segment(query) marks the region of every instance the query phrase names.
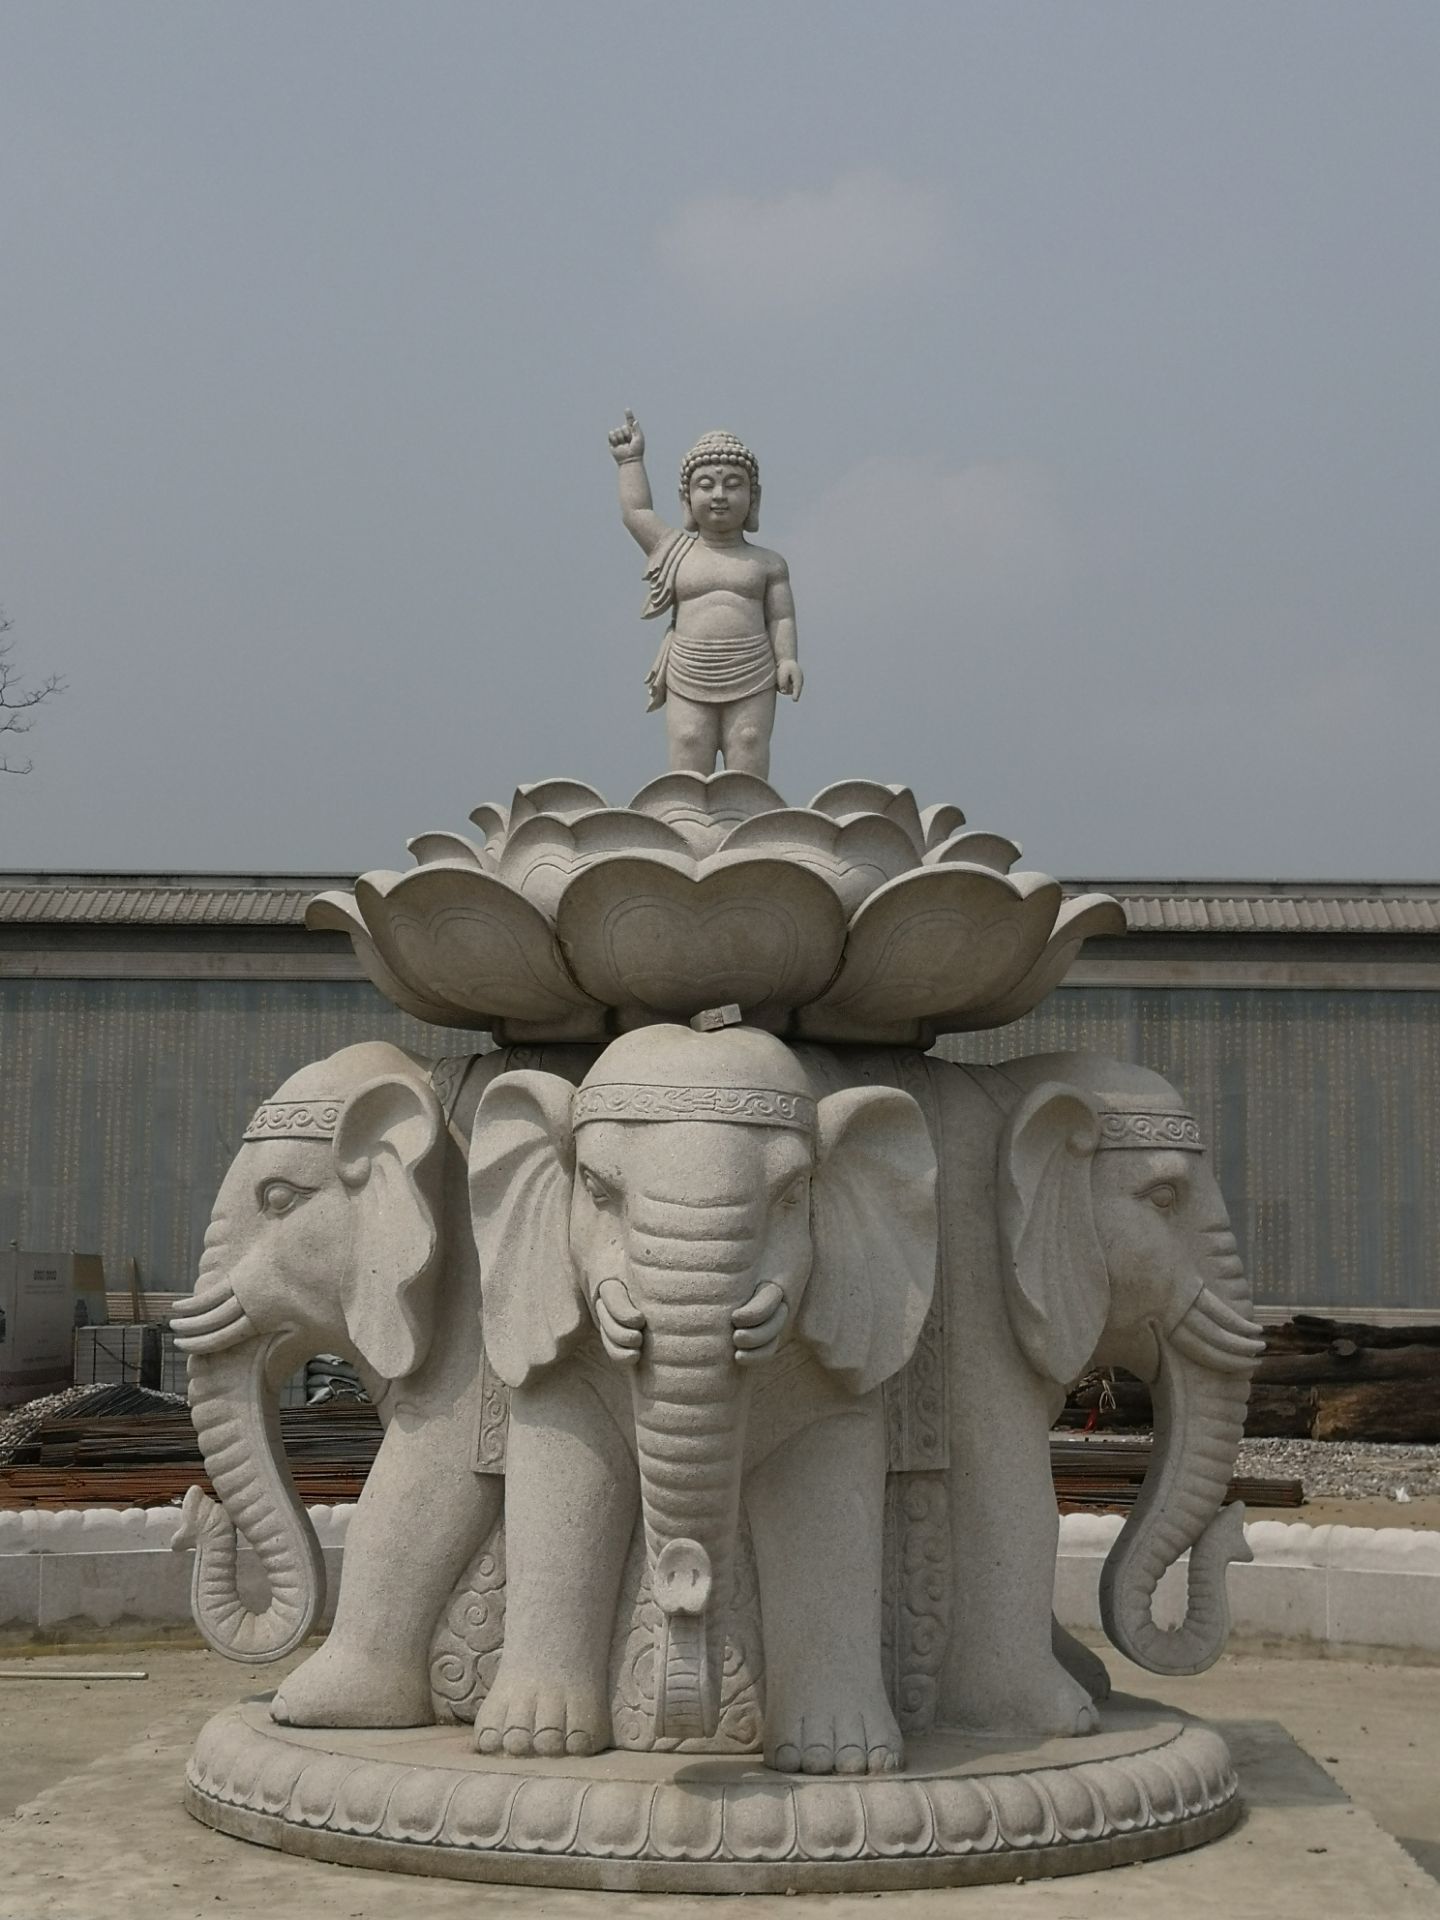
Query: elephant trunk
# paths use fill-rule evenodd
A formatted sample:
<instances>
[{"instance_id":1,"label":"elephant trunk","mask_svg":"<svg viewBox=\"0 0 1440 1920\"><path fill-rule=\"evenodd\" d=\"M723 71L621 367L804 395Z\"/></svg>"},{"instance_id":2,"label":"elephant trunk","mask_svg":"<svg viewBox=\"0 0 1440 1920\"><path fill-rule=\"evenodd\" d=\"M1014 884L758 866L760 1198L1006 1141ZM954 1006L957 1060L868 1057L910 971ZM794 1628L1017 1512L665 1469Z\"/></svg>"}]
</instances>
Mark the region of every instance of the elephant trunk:
<instances>
[{"instance_id":1,"label":"elephant trunk","mask_svg":"<svg viewBox=\"0 0 1440 1920\"><path fill-rule=\"evenodd\" d=\"M646 1346L635 1380L637 1460L651 1589L662 1618L655 1662L656 1738L671 1741L713 1736L718 1723L725 1631L737 1529L750 1373L736 1364L730 1312L754 1291L748 1271L707 1275L649 1266L636 1278L646 1304Z\"/></svg>"},{"instance_id":2,"label":"elephant trunk","mask_svg":"<svg viewBox=\"0 0 1440 1920\"><path fill-rule=\"evenodd\" d=\"M1119 1652L1150 1671L1168 1675L1196 1674L1213 1665L1223 1650L1230 1626L1225 1574L1230 1561L1248 1561L1243 1505L1222 1506L1243 1429L1250 1377L1263 1344L1261 1330L1248 1315L1249 1299L1232 1239L1213 1262L1213 1277L1170 1333L1157 1333L1160 1365L1154 1387L1156 1430L1154 1455L1138 1499L1103 1568L1100 1585L1101 1614L1106 1633ZM1176 1629L1160 1628L1153 1619L1153 1598L1161 1575L1189 1549L1190 1557L1185 1617Z\"/></svg>"},{"instance_id":3,"label":"elephant trunk","mask_svg":"<svg viewBox=\"0 0 1440 1920\"><path fill-rule=\"evenodd\" d=\"M191 1606L196 1623L208 1645L231 1659L258 1664L281 1659L306 1640L320 1616L325 1598L325 1569L317 1538L285 1465L274 1385L295 1345L293 1336L281 1334L209 1351L191 1351L188 1358L189 1399L204 1461L217 1498L212 1500L199 1486L190 1487L182 1506L182 1526L172 1545L196 1547ZM254 1550L268 1586L268 1602L261 1612L246 1606L237 1588L237 1530Z\"/></svg>"}]
</instances>

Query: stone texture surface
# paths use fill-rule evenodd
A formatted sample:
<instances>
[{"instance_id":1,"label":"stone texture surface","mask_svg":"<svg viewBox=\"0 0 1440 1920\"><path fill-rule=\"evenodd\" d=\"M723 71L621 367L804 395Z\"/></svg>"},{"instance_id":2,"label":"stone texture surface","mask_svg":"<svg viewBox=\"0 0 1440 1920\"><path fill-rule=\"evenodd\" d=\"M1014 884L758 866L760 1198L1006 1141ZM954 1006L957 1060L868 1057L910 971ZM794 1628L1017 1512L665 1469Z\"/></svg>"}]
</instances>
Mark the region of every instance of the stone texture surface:
<instances>
[{"instance_id":1,"label":"stone texture surface","mask_svg":"<svg viewBox=\"0 0 1440 1920\"><path fill-rule=\"evenodd\" d=\"M1239 1814L1235 1778L1223 1740L1209 1728L1118 1698L1107 1711L1105 1730L1089 1739L1032 1746L938 1735L917 1744L904 1777L832 1780L776 1775L743 1761L611 1754L556 1766L473 1754L461 1735L444 1730L343 1735L276 1728L260 1702L221 1714L201 1732L187 1776L187 1805L199 1820L238 1837L317 1858L443 1876L615 1890L745 1892L852 1890L971 1884L1085 1870L1153 1858L1219 1837Z\"/></svg>"}]
</instances>

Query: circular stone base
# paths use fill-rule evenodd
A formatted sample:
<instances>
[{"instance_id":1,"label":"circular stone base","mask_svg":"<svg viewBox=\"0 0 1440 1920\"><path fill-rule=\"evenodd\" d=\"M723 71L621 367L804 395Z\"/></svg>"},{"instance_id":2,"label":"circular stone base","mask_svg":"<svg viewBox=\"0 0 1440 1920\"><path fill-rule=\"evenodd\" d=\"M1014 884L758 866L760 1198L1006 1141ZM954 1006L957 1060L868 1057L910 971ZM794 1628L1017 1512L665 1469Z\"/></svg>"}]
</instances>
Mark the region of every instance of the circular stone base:
<instances>
[{"instance_id":1,"label":"circular stone base","mask_svg":"<svg viewBox=\"0 0 1440 1920\"><path fill-rule=\"evenodd\" d=\"M1217 1839L1241 1811L1228 1751L1214 1730L1155 1704L1118 1696L1103 1708L1104 1729L1095 1736L1035 1743L941 1732L911 1739L904 1774L869 1777L781 1775L748 1758L609 1752L593 1759L519 1760L475 1754L468 1725L368 1732L276 1726L262 1697L227 1710L203 1727L187 1772L186 1808L209 1827L260 1844L330 1862L459 1879L604 1890L707 1892L858 1891L948 1886L1088 1871L1171 1854Z\"/></svg>"}]
</instances>

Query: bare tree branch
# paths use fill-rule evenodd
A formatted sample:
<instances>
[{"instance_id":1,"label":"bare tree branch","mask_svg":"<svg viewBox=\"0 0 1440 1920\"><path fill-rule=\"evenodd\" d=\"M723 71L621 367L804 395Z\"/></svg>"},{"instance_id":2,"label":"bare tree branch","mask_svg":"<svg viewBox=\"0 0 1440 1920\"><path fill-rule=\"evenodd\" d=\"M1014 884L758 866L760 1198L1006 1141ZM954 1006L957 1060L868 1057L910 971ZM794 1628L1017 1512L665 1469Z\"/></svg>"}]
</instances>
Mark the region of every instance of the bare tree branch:
<instances>
[{"instance_id":1,"label":"bare tree branch","mask_svg":"<svg viewBox=\"0 0 1440 1920\"><path fill-rule=\"evenodd\" d=\"M4 637L11 629L12 621L0 611L0 736L17 736L28 732L34 723L36 710L47 700L65 691L65 682L62 676L51 674L27 687L12 657L14 643ZM5 753L0 753L0 773L25 774L31 771L33 763L28 759L13 762Z\"/></svg>"}]
</instances>

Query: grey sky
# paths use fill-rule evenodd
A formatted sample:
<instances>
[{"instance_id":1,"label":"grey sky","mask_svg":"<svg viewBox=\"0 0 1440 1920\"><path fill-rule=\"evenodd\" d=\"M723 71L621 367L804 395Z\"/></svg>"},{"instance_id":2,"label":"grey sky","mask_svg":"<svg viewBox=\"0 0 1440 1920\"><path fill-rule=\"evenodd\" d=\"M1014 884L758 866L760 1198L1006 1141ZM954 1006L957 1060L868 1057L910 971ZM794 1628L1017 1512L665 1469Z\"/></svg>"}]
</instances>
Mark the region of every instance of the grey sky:
<instances>
[{"instance_id":1,"label":"grey sky","mask_svg":"<svg viewBox=\"0 0 1440 1920\"><path fill-rule=\"evenodd\" d=\"M807 691L778 717L775 781L795 804L841 775L900 780L1026 842L1027 862L1064 874L1433 875L1440 860L1440 366L1440 7L1424 4L1026 4L417 4L11 0L0 7L0 592L24 667L71 680L30 737L35 773L0 785L0 866L339 870L405 864L403 840L547 774L578 774L619 802L664 766L663 723L644 714L643 677L660 635L639 622L641 557L620 528L605 432L632 405L647 430L658 505L669 508L678 457L702 429L725 425L756 447L765 487L761 538L791 559Z\"/></svg>"}]
</instances>

